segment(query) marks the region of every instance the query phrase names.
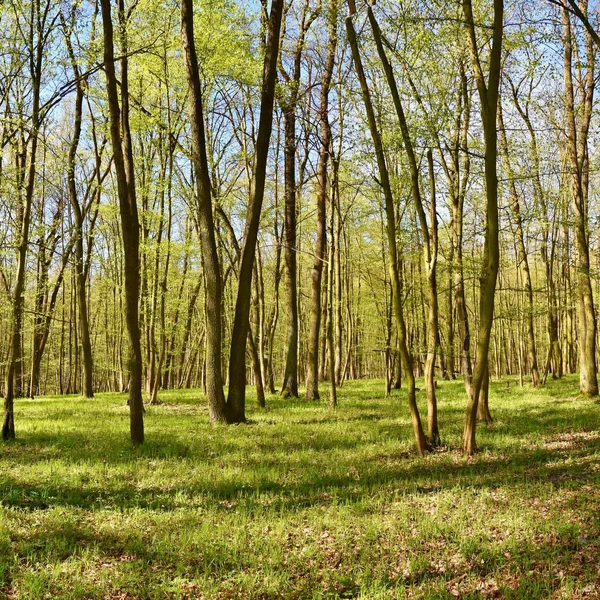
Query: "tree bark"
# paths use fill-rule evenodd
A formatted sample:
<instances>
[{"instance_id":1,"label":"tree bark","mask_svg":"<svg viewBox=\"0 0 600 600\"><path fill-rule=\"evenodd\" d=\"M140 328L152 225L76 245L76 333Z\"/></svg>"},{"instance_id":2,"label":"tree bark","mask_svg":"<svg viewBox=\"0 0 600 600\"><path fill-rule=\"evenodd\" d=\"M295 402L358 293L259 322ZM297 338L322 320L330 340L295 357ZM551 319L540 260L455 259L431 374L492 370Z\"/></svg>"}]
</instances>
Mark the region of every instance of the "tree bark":
<instances>
[{"instance_id":1,"label":"tree bark","mask_svg":"<svg viewBox=\"0 0 600 600\"><path fill-rule=\"evenodd\" d=\"M144 441L144 433L142 387L142 354L140 338L138 307L140 285L139 266L139 222L136 195L132 147L129 126L129 102L126 21L123 0L118 0L118 6L121 49L121 107L119 103L115 66L113 29L110 0L100 0L103 22L104 50L104 59L110 122L110 128L121 220L124 256L125 302L125 317L131 349L129 390L130 430L131 440L134 445L141 445Z\"/></svg>"},{"instance_id":2,"label":"tree bark","mask_svg":"<svg viewBox=\"0 0 600 600\"><path fill-rule=\"evenodd\" d=\"M261 105L256 145L256 155L250 200L246 220L244 242L241 256L235 312L230 350L229 371L229 388L227 402L227 412L228 422L233 423L245 422L246 346L249 319L251 287L257 237L265 187L266 169L272 126L279 39L283 8L283 0L273 0L269 19L264 61L261 97Z\"/></svg>"},{"instance_id":3,"label":"tree bark","mask_svg":"<svg viewBox=\"0 0 600 600\"><path fill-rule=\"evenodd\" d=\"M182 43L186 61L187 77L190 96L190 108L192 139L192 159L196 183L198 228L201 244L206 284L205 300L208 317L206 324L206 392L211 423L226 422L226 408L222 377L222 343L221 320L222 300L221 275L216 243L213 216L210 179L206 149L206 142L199 71L194 39L193 12L193 0L183 0L181 5Z\"/></svg>"},{"instance_id":4,"label":"tree bark","mask_svg":"<svg viewBox=\"0 0 600 600\"><path fill-rule=\"evenodd\" d=\"M476 451L476 430L478 405L480 390L487 370L490 337L493 320L495 291L499 265L499 235L497 157L497 141L496 120L501 67L501 57L503 30L504 0L494 0L494 12L493 35L488 67L489 71L487 84L484 76L477 43L471 0L462 0L472 65L477 85L484 136L484 160L486 201L486 223L483 261L480 282L480 303L479 332L475 364L466 413L465 425L463 432L463 451L470 456Z\"/></svg>"}]
</instances>

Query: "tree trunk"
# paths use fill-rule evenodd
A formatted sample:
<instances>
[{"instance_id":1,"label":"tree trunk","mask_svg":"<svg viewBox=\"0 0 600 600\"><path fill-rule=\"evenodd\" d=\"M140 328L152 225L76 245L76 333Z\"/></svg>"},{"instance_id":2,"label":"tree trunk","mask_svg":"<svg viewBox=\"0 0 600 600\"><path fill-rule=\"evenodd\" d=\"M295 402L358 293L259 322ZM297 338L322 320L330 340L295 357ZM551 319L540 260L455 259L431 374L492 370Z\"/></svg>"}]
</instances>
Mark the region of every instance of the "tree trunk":
<instances>
[{"instance_id":1,"label":"tree trunk","mask_svg":"<svg viewBox=\"0 0 600 600\"><path fill-rule=\"evenodd\" d=\"M329 19L328 49L326 62L321 83L319 116L320 132L320 143L317 170L318 183L317 202L317 234L315 246L315 257L312 276L312 308L308 354L305 399L310 400L319 400L318 384L319 380L319 340L321 325L322 274L325 257L326 239L326 209L328 190L328 179L327 175L331 140L331 128L329 122L329 94L335 61L337 42L337 10L338 0L331 0Z\"/></svg>"},{"instance_id":2,"label":"tree trunk","mask_svg":"<svg viewBox=\"0 0 600 600\"><path fill-rule=\"evenodd\" d=\"M104 41L104 60L110 118L110 128L119 202L124 255L125 300L125 317L131 349L129 393L130 427L131 440L134 445L141 445L144 441L144 435L142 387L142 354L140 338L138 307L140 283L139 270L139 223L136 196L132 148L129 127L129 107L127 41L125 14L123 0L118 0L119 23L121 42L121 107L119 104L113 42L113 27L111 13L110 0L101 0Z\"/></svg>"},{"instance_id":3,"label":"tree trunk","mask_svg":"<svg viewBox=\"0 0 600 600\"><path fill-rule=\"evenodd\" d=\"M439 433L437 414L437 403L434 378L437 346L438 342L438 308L436 271L438 251L438 232L436 206L436 198L433 159L431 149L427 154L431 192L430 219L428 224L423 204L419 179L419 170L408 126L391 65L386 55L380 30L371 7L367 7L367 11L379 55L393 99L409 164L412 196L423 238L423 256L425 265L428 290L427 347L427 355L425 369L425 381L428 404L428 425L429 443L435 447L441 444Z\"/></svg>"},{"instance_id":4,"label":"tree trunk","mask_svg":"<svg viewBox=\"0 0 600 600\"><path fill-rule=\"evenodd\" d=\"M386 221L386 230L388 241L389 265L393 294L394 311L398 333L400 351L406 373L408 400L418 453L422 455L429 451L430 447L423 430L416 400L416 392L412 361L406 341L406 327L402 307L401 291L396 242L396 218L387 165L367 82L359 52L356 36L351 15L346 20L347 36L352 52L354 64L359 80L372 138L374 143L381 186L385 199ZM349 2L352 14L352 2Z\"/></svg>"},{"instance_id":5,"label":"tree trunk","mask_svg":"<svg viewBox=\"0 0 600 600\"><path fill-rule=\"evenodd\" d=\"M296 129L295 102L283 108L285 133L284 138L284 171L285 193L284 218L284 238L285 242L284 253L285 272L286 276L285 299L288 322L287 327L286 354L285 369L281 392L282 397L298 397L298 310L297 287L297 253L296 230L296 178L295 174L296 136Z\"/></svg>"},{"instance_id":6,"label":"tree trunk","mask_svg":"<svg viewBox=\"0 0 600 600\"><path fill-rule=\"evenodd\" d=\"M476 442L475 438L479 395L486 372L488 361L489 343L493 320L495 291L499 265L499 234L497 160L497 140L496 121L501 65L504 5L503 0L494 0L494 13L493 36L489 60L489 76L486 84L481 64L472 10L471 0L463 0L462 4L470 49L472 64L475 74L480 102L480 107L484 136L484 155L485 184L487 204L483 263L480 281L480 303L479 332L475 365L468 402L463 437L463 451L470 456L476 451Z\"/></svg>"},{"instance_id":7,"label":"tree trunk","mask_svg":"<svg viewBox=\"0 0 600 600\"><path fill-rule=\"evenodd\" d=\"M525 284L528 302L528 307L526 316L527 322L527 337L529 365L531 372L533 388L540 385L540 377L538 367L534 325L534 304L533 289L526 246L525 245L519 200L510 161L508 144L504 126L501 103L498 104L498 124L502 156L508 181L509 198L516 230L516 241L519 257L519 261L522 266L525 277Z\"/></svg>"},{"instance_id":8,"label":"tree trunk","mask_svg":"<svg viewBox=\"0 0 600 600\"><path fill-rule=\"evenodd\" d=\"M244 243L241 256L235 312L231 342L229 366L229 387L227 403L227 411L228 421L232 423L245 422L246 346L249 318L252 275L255 258L255 251L265 186L266 170L272 127L274 97L280 32L283 8L283 0L273 0L268 26L267 39L265 50L260 114L256 145L256 154L252 187L245 228Z\"/></svg>"},{"instance_id":9,"label":"tree trunk","mask_svg":"<svg viewBox=\"0 0 600 600\"><path fill-rule=\"evenodd\" d=\"M563 0L563 20L564 70L568 155L572 176L572 200L577 258L577 283L579 330L578 334L580 381L580 393L585 396L598 396L597 372L595 356L596 352L596 321L590 273L589 238L588 229L588 205L589 167L588 135L592 111L595 80L594 66L596 51L591 37L587 31L585 37L587 52L587 68L581 90L582 101L576 110L572 69L573 39L568 8L565 0Z\"/></svg>"},{"instance_id":10,"label":"tree trunk","mask_svg":"<svg viewBox=\"0 0 600 600\"><path fill-rule=\"evenodd\" d=\"M16 238L16 250L17 264L12 297L10 333L5 384L4 413L2 436L4 440L15 439L14 410L14 400L15 392L19 395L22 389L22 328L27 250L29 238L31 215L36 176L37 147L41 123L40 106L40 96L42 73L42 67L48 36L46 25L47 10L43 9L37 1L32 4L31 38L29 40L29 55L32 103L29 140L29 165L27 165L27 149L22 130L17 136L20 141L21 147L17 153L17 167L16 171L18 195L17 201ZM34 30L38 36L35 40ZM15 379L17 383L15 391Z\"/></svg>"},{"instance_id":11,"label":"tree trunk","mask_svg":"<svg viewBox=\"0 0 600 600\"><path fill-rule=\"evenodd\" d=\"M216 244L212 207L211 186L206 149L206 142L199 71L194 39L193 12L193 0L183 0L181 7L182 35L182 44L186 61L188 86L190 94L190 109L192 136L192 159L196 183L198 224L198 232L200 237L206 282L206 291L205 298L208 317L206 325L206 392L209 408L210 419L213 423L226 421L226 409L222 377L222 339L221 324L222 282Z\"/></svg>"}]
</instances>

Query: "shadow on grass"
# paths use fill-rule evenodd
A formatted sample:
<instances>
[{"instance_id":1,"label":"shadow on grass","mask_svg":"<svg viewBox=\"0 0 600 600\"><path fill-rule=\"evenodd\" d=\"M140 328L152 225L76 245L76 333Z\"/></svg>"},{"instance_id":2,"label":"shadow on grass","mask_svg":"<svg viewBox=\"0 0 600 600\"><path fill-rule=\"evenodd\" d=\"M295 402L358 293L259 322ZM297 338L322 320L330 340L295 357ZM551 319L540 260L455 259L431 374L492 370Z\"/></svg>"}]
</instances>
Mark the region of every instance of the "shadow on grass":
<instances>
[{"instance_id":1,"label":"shadow on grass","mask_svg":"<svg viewBox=\"0 0 600 600\"><path fill-rule=\"evenodd\" d=\"M130 463L131 470L126 473L112 472L112 479L95 483L87 480L87 475L75 474L69 479L53 480L43 484L24 484L17 479L6 475L0 480L0 500L4 506L30 510L46 509L66 505L88 508L148 508L161 511L174 509L183 504L187 506L209 505L226 511L240 504L248 511L279 510L292 511L314 505L329 505L333 499L341 503L360 503L383 488L401 495L422 494L457 489L495 489L502 486L517 486L534 491L537 485L550 485L554 488L576 489L585 483L600 484L600 437L576 437L551 443L549 447L538 447L514 453L490 455L483 453L470 462L455 451L438 454L427 460L414 460L392 454L376 453L357 463L352 452L344 452L344 456L336 455L334 465L330 464L331 456L325 451L310 452L303 456L297 452L311 447L306 445L287 456L270 456L267 443L259 453L243 456L232 456L228 466L241 468L239 479L214 477L220 465L228 462L225 456L211 458L214 464L199 472L194 472L194 457L188 457L189 447L175 440L170 440L169 454L161 454L159 448L145 447L143 454L131 455L122 460ZM138 485L135 471L138 461L145 459L140 469L148 469L147 460L156 456L176 459L191 477L174 488L161 481ZM332 439L327 446L315 442L315 448L324 450L339 449L341 440ZM342 450L353 449L353 442L346 440L341 446Z\"/></svg>"},{"instance_id":2,"label":"shadow on grass","mask_svg":"<svg viewBox=\"0 0 600 600\"><path fill-rule=\"evenodd\" d=\"M344 549L349 560L344 562L345 569L356 563L353 547L367 542L377 560L387 564L389 573L381 585L390 589L400 586L431 586L438 594L424 597L452 597L447 593L442 595L441 590L451 591L453 597L469 598L496 597L511 599L545 599L564 587L565 581L575 581L583 576L595 580L600 543L597 530L593 537L583 535L576 524L563 523L554 529L545 531L530 538L506 539L500 542L466 534L462 538L420 540L419 552L423 557L417 568L401 574L392 568L398 557L393 547L388 547L385 529L375 539L362 531L354 532L353 546ZM55 562L87 554L86 565L90 566L90 557L101 564L125 563L138 572L145 572L140 586L152 585L150 580L166 570L190 578L206 576L220 580L225 574L257 569L255 552L244 537L243 541L208 535L189 536L184 533L202 530L206 526L204 514L193 512L178 517L171 531L164 529L164 519L149 519L143 529L112 530L103 524L101 515L92 522L83 515L66 520L45 521L43 526L33 530L18 530L12 534L12 546L9 552L17 560L15 549L30 562ZM314 597L314 587L332 575L325 555L314 554L310 563L311 578L300 574L296 580L292 575L286 585L294 587L294 598ZM294 536L281 539L282 553L271 557L270 562L273 568L288 571L291 565L300 569L303 563L299 549L294 549ZM453 552L465 559L439 572L428 544L451 545ZM495 594L486 594L485 582L500 582ZM356 593L346 597L362 597L360 585L351 588Z\"/></svg>"},{"instance_id":3,"label":"shadow on grass","mask_svg":"<svg viewBox=\"0 0 600 600\"><path fill-rule=\"evenodd\" d=\"M331 497L343 502L358 502L383 486L411 494L458 488L494 488L503 485L547 483L569 488L587 480L598 481L600 440L594 437L572 440L554 447L539 447L540 438L560 432L584 431L597 421L598 408L592 401L569 411L576 382L573 377L536 391L536 401L522 399L518 407L511 406L504 382L492 382L492 410L497 420L490 428L479 426L478 440L483 452L470 461L453 449L422 460L411 457L412 433L404 405L401 416L397 408L397 398L374 405L371 400L362 400L353 410L323 411L315 416L315 404L296 400L276 400L268 413L250 412L257 417L256 426L229 428L210 427L205 416L163 412L150 413L147 418L148 441L142 448L132 449L125 434L126 415L119 416L121 431L108 430L107 420L114 424L115 415L106 416L106 407L85 401L89 422L54 431L30 430L25 439L1 446L2 458L12 465L41 465L54 460L66 475L47 477L48 483L25 485L16 477L0 476L0 502L4 505L32 510L63 506L171 509L177 506L181 494L193 505L202 501L211 504L242 502L251 510L274 508L288 510L331 502ZM459 402L464 389L461 381L444 382L442 433L453 432L448 438L458 440L463 409ZM148 477L149 462L153 460L169 462L169 468L189 472L188 480L177 479L174 484ZM73 407L59 405L52 399L51 422L78 415L79 399ZM82 479L76 468L99 469L101 474L97 483ZM361 381L346 392L359 398L372 387ZM187 431L180 435L172 425L185 418ZM503 436L513 436L509 444L503 453Z\"/></svg>"}]
</instances>

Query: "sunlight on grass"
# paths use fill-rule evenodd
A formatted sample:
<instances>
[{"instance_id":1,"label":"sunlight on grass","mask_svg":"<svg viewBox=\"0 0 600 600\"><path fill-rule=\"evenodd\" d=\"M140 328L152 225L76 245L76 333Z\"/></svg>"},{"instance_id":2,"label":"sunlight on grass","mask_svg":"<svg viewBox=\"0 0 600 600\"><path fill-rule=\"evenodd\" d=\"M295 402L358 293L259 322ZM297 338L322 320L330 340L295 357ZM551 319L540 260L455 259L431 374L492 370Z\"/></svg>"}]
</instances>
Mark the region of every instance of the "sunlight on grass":
<instances>
[{"instance_id":1,"label":"sunlight on grass","mask_svg":"<svg viewBox=\"0 0 600 600\"><path fill-rule=\"evenodd\" d=\"M599 583L600 527L600 435L597 430L599 404L576 397L577 381L571 376L539 390L493 382L490 403L495 422L478 430L479 454L469 460L459 452L465 398L461 382L440 382L440 427L445 448L423 459L416 459L404 391L383 400L383 382L349 382L340 389L338 410L330 411L325 404L269 398L267 410L256 410L249 390L249 425L210 427L202 394L192 390L163 392L161 405L146 408L146 446L133 450L128 440L128 414L124 395L104 394L89 402L76 397L50 397L16 402L17 441L0 446L0 595L9 598L485 598L593 598ZM424 412L424 392L418 397Z\"/></svg>"}]
</instances>

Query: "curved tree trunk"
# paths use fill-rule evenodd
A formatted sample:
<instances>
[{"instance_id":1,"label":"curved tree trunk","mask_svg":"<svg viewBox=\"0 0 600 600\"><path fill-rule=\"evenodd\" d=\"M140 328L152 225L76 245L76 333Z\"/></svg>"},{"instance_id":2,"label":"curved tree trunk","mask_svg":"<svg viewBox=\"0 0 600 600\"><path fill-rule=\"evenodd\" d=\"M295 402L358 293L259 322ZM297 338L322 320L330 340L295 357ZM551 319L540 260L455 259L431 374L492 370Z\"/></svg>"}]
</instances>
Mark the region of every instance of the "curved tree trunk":
<instances>
[{"instance_id":1,"label":"curved tree trunk","mask_svg":"<svg viewBox=\"0 0 600 600\"><path fill-rule=\"evenodd\" d=\"M402 137L408 158L411 181L411 191L423 238L423 252L428 288L427 348L427 354L424 372L428 406L428 425L429 443L436 446L441 444L437 415L437 403L434 377L438 338L438 306L436 273L438 250L438 234L435 183L432 153L430 149L427 154L431 192L431 203L430 220L428 224L421 195L419 171L411 137L392 68L385 51L380 30L371 7L368 7L367 11L379 55L392 96L400 126Z\"/></svg>"},{"instance_id":2,"label":"curved tree trunk","mask_svg":"<svg viewBox=\"0 0 600 600\"><path fill-rule=\"evenodd\" d=\"M392 282L394 313L396 321L400 351L406 375L408 400L417 449L418 453L422 455L429 451L430 445L424 433L416 400L416 390L412 360L407 345L406 326L402 309L401 290L396 241L396 218L394 204L386 161L368 86L359 52L356 36L351 15L346 20L347 36L352 52L354 64L360 83L363 100L367 114L370 132L374 143L381 185L385 200L386 220L386 230L388 241L389 262L390 275ZM350 3L352 13L352 3Z\"/></svg>"}]
</instances>

